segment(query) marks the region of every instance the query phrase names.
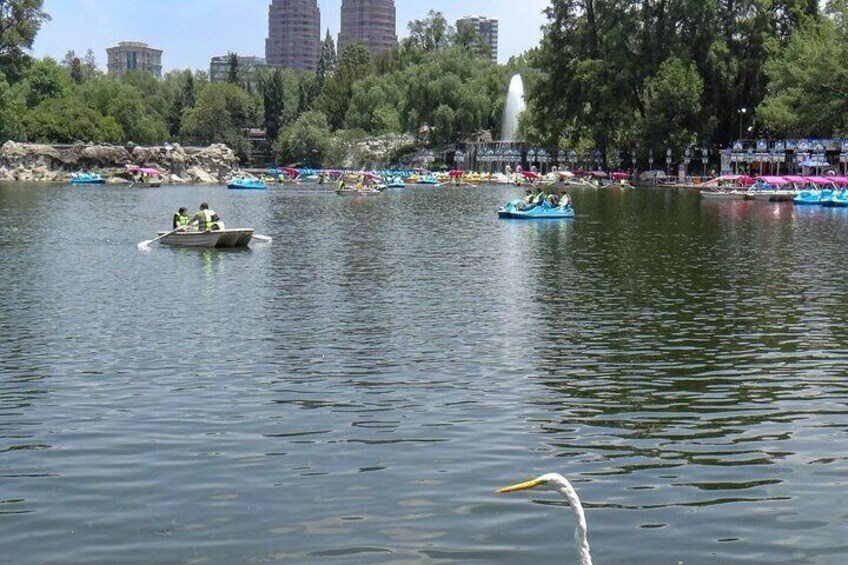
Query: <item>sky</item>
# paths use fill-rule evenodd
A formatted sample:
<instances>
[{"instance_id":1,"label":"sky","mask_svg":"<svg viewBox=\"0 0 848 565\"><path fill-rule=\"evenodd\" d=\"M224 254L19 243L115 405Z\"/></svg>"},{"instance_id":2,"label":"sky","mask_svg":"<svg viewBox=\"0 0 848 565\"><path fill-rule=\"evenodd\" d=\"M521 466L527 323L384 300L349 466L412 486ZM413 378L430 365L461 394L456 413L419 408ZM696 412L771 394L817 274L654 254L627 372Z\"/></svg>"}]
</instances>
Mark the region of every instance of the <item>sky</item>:
<instances>
[{"instance_id":1,"label":"sky","mask_svg":"<svg viewBox=\"0 0 848 565\"><path fill-rule=\"evenodd\" d=\"M165 70L180 69L208 69L210 58L230 52L264 57L264 42L267 35L267 17L270 0L45 0L44 7L52 19L42 27L35 41L32 53L38 57L50 56L60 60L69 49L81 56L92 47L99 67L105 70L107 48L121 41L142 41L163 50L163 66ZM541 38L541 28L545 20L543 12L549 0L396 0L398 37L406 37L408 21L425 18L429 10L441 11L451 24L461 16L476 15L499 18L499 61L503 62L537 45ZM322 23L322 39L328 27L336 41L339 28L341 0L319 0Z\"/></svg>"}]
</instances>

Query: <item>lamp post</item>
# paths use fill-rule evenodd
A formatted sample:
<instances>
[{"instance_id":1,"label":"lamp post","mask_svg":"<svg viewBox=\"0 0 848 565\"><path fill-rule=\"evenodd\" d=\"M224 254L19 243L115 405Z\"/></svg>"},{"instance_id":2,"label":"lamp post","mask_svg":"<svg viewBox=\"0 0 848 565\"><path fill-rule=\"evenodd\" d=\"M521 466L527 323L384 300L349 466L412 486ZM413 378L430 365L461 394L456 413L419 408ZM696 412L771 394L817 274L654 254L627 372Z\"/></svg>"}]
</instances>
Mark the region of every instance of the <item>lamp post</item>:
<instances>
[{"instance_id":1,"label":"lamp post","mask_svg":"<svg viewBox=\"0 0 848 565\"><path fill-rule=\"evenodd\" d=\"M739 133L738 140L741 140L742 136L743 126L744 117L747 112L747 108L743 107L737 110L737 111L739 115Z\"/></svg>"},{"instance_id":2,"label":"lamp post","mask_svg":"<svg viewBox=\"0 0 848 565\"><path fill-rule=\"evenodd\" d=\"M668 147L666 153L666 163L667 167L666 174L670 174L670 165L672 161L672 151L670 147Z\"/></svg>"},{"instance_id":3,"label":"lamp post","mask_svg":"<svg viewBox=\"0 0 848 565\"><path fill-rule=\"evenodd\" d=\"M653 170L654 157L653 154L653 148L649 148L648 163L649 161L649 170Z\"/></svg>"},{"instance_id":4,"label":"lamp post","mask_svg":"<svg viewBox=\"0 0 848 565\"><path fill-rule=\"evenodd\" d=\"M708 163L709 151L707 147L703 147L701 150L701 156L703 172L703 176L707 176L707 167Z\"/></svg>"}]
</instances>

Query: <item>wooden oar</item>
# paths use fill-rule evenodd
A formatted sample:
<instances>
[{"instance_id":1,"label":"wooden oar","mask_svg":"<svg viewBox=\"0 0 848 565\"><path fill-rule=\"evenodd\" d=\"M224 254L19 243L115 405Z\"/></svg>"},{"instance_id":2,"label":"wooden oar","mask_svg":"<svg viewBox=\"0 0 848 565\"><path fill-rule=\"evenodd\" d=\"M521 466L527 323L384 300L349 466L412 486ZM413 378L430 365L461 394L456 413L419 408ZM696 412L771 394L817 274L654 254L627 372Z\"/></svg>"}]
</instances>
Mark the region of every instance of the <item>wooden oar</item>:
<instances>
[{"instance_id":1,"label":"wooden oar","mask_svg":"<svg viewBox=\"0 0 848 565\"><path fill-rule=\"evenodd\" d=\"M150 244L163 238L185 229L185 226L180 226L170 232L166 233L151 240L147 240L140 242L137 246L139 250L149 249Z\"/></svg>"},{"instance_id":2,"label":"wooden oar","mask_svg":"<svg viewBox=\"0 0 848 565\"><path fill-rule=\"evenodd\" d=\"M269 243L272 242L272 237L263 235L256 234L252 234L252 238L257 240L261 242Z\"/></svg>"}]
</instances>

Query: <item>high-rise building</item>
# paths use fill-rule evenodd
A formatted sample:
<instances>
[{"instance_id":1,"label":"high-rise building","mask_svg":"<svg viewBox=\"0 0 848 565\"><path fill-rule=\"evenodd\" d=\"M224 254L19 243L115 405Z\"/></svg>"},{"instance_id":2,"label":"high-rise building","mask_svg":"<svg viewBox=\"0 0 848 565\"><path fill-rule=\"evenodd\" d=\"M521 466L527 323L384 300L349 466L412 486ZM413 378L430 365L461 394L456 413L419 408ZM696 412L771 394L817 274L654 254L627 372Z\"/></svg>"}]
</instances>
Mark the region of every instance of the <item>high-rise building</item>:
<instances>
[{"instance_id":1,"label":"high-rise building","mask_svg":"<svg viewBox=\"0 0 848 565\"><path fill-rule=\"evenodd\" d=\"M107 49L107 69L109 74L124 75L130 72L137 71L150 73L157 78L161 78L162 72L162 50L150 48L145 42L123 41L116 46Z\"/></svg>"},{"instance_id":2,"label":"high-rise building","mask_svg":"<svg viewBox=\"0 0 848 565\"><path fill-rule=\"evenodd\" d=\"M457 21L457 25L464 23L472 27L483 36L489 46L489 55L492 61L496 63L498 58L498 31L499 23L497 19L478 16L467 16Z\"/></svg>"},{"instance_id":3,"label":"high-rise building","mask_svg":"<svg viewBox=\"0 0 848 565\"><path fill-rule=\"evenodd\" d=\"M338 42L338 53L341 55L347 45L356 42L362 42L373 56L397 47L398 43L396 28L396 9L394 0L342 0L341 9L341 24Z\"/></svg>"},{"instance_id":4,"label":"high-rise building","mask_svg":"<svg viewBox=\"0 0 848 565\"><path fill-rule=\"evenodd\" d=\"M320 53L320 11L316 0L272 0L269 9L269 29L265 52L267 65L284 67L297 71L316 71Z\"/></svg>"}]
</instances>

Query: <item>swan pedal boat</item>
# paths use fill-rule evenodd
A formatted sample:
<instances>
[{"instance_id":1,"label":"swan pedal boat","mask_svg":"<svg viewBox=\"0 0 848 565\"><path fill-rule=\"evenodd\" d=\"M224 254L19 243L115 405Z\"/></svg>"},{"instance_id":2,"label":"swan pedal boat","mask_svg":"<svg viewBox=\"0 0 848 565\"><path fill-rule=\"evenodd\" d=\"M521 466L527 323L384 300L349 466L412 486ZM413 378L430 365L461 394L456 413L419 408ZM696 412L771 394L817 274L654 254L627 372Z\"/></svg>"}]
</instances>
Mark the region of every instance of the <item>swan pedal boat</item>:
<instances>
[{"instance_id":1,"label":"swan pedal boat","mask_svg":"<svg viewBox=\"0 0 848 565\"><path fill-rule=\"evenodd\" d=\"M537 205L528 209L519 209L519 205L524 203L520 200L515 200L510 202L504 207L498 210L498 217L506 219L555 219L574 218L575 214L573 208L569 205L564 207L560 206L554 207L546 203L541 205Z\"/></svg>"},{"instance_id":2,"label":"swan pedal boat","mask_svg":"<svg viewBox=\"0 0 848 565\"><path fill-rule=\"evenodd\" d=\"M253 237L254 229L225 229L205 232L189 232L181 231L165 235L169 232L158 232L157 236L166 236L159 239L159 243L165 245L185 247L222 248L242 248L247 247Z\"/></svg>"}]
</instances>

